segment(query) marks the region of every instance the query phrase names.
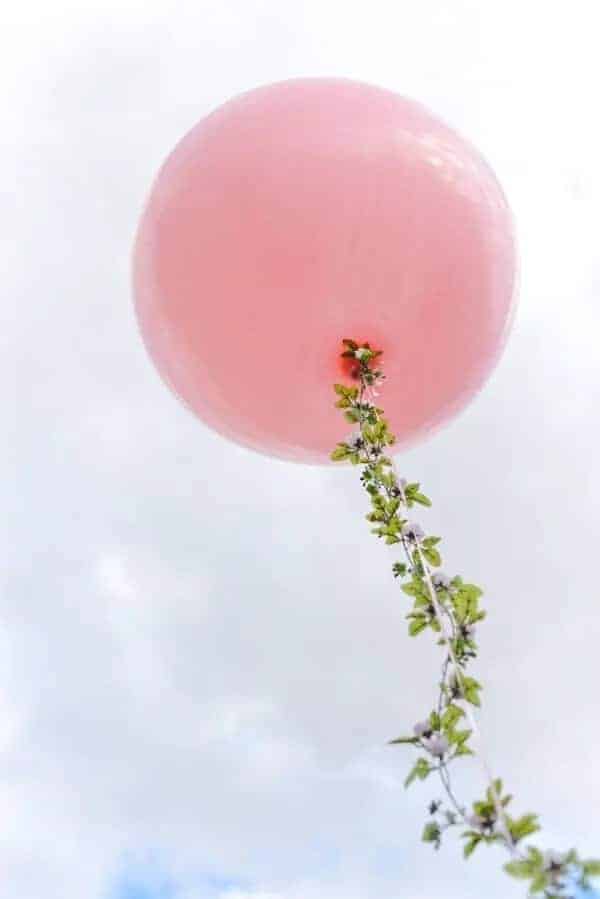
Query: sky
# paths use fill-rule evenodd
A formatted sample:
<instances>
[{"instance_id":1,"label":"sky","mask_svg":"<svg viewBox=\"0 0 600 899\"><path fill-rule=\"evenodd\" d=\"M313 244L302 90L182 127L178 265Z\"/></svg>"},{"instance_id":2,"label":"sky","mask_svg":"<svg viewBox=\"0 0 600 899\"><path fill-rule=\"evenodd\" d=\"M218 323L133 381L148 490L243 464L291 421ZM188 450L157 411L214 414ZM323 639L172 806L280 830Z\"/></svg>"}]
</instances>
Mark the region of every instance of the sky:
<instances>
[{"instance_id":1,"label":"sky","mask_svg":"<svg viewBox=\"0 0 600 899\"><path fill-rule=\"evenodd\" d=\"M600 140L597 106L599 13L586 2L384 2L257 0L53 3L23 1L4 13L0 60L4 123L2 228L4 235L2 389L7 433L2 455L5 558L0 617L0 895L13 899L456 899L518 899L524 888L500 872L500 853L476 854L467 867L454 843L435 857L419 840L430 787L401 788L411 754L385 745L427 709L439 664L434 646L407 638L389 553L368 533L364 495L352 469L287 464L227 442L193 418L163 386L145 354L133 317L129 260L133 235L151 180L166 154L195 122L232 95L260 84L295 76L334 75L369 81L419 100L475 143L493 165L515 213L520 255L520 304L506 353L480 396L447 428L398 459L402 475L420 481L435 503L422 522L443 537L448 569L484 586L488 613L477 672L486 689L482 721L491 761L523 809L540 813L543 846L600 853L598 532L599 528L600 262L597 250ZM478 767L467 762L456 783L471 798L483 787Z\"/></svg>"}]
</instances>

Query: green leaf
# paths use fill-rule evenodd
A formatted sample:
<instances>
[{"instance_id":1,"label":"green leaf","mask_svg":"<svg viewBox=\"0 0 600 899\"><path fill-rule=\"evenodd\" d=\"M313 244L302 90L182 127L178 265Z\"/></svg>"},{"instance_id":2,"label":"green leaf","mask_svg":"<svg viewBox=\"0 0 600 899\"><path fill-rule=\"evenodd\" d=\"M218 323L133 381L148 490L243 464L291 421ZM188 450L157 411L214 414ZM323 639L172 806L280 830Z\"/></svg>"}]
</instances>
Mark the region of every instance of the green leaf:
<instances>
[{"instance_id":1,"label":"green leaf","mask_svg":"<svg viewBox=\"0 0 600 899\"><path fill-rule=\"evenodd\" d=\"M439 552L435 548L427 547L423 547L423 554L431 566L438 567L441 565L441 557Z\"/></svg>"},{"instance_id":2,"label":"green leaf","mask_svg":"<svg viewBox=\"0 0 600 899\"><path fill-rule=\"evenodd\" d=\"M533 864L537 867L541 867L543 863L544 859L543 853L535 847L531 846L528 849L529 857Z\"/></svg>"},{"instance_id":3,"label":"green leaf","mask_svg":"<svg viewBox=\"0 0 600 899\"><path fill-rule=\"evenodd\" d=\"M515 861L504 864L503 868L506 873L513 877L520 879L530 879L536 872L536 865L531 860L527 859L522 861Z\"/></svg>"},{"instance_id":4,"label":"green leaf","mask_svg":"<svg viewBox=\"0 0 600 899\"><path fill-rule=\"evenodd\" d=\"M464 744L462 744L455 750L455 756L459 757L460 756L473 756L474 752Z\"/></svg>"},{"instance_id":5,"label":"green leaf","mask_svg":"<svg viewBox=\"0 0 600 899\"><path fill-rule=\"evenodd\" d=\"M407 787L416 779L425 780L431 771L431 768L427 759L420 757L416 762L405 781L404 786Z\"/></svg>"},{"instance_id":6,"label":"green leaf","mask_svg":"<svg viewBox=\"0 0 600 899\"><path fill-rule=\"evenodd\" d=\"M330 456L332 461L340 461L347 458L350 453L349 447L345 444L339 444L332 452Z\"/></svg>"},{"instance_id":7,"label":"green leaf","mask_svg":"<svg viewBox=\"0 0 600 899\"><path fill-rule=\"evenodd\" d=\"M428 497L421 493L417 492L412 495L412 499L416 502L424 506L429 507L433 504Z\"/></svg>"},{"instance_id":8,"label":"green leaf","mask_svg":"<svg viewBox=\"0 0 600 899\"><path fill-rule=\"evenodd\" d=\"M465 699L471 704L478 707L481 705L479 694L479 692L482 688L480 684L473 678L466 677L462 679L462 691Z\"/></svg>"},{"instance_id":9,"label":"green leaf","mask_svg":"<svg viewBox=\"0 0 600 899\"><path fill-rule=\"evenodd\" d=\"M493 801L483 802L473 802L473 808L476 814L482 817L487 817L494 814L495 808Z\"/></svg>"},{"instance_id":10,"label":"green leaf","mask_svg":"<svg viewBox=\"0 0 600 899\"><path fill-rule=\"evenodd\" d=\"M446 709L441 719L441 725L444 730L452 730L459 719L465 715L464 709L454 704L450 704Z\"/></svg>"},{"instance_id":11,"label":"green leaf","mask_svg":"<svg viewBox=\"0 0 600 899\"><path fill-rule=\"evenodd\" d=\"M466 729L467 730L450 732L450 742L458 747L462 747L467 741L472 734L472 730Z\"/></svg>"},{"instance_id":12,"label":"green leaf","mask_svg":"<svg viewBox=\"0 0 600 899\"><path fill-rule=\"evenodd\" d=\"M388 745L405 744L414 744L418 743L418 737L399 737L388 742Z\"/></svg>"},{"instance_id":13,"label":"green leaf","mask_svg":"<svg viewBox=\"0 0 600 899\"><path fill-rule=\"evenodd\" d=\"M418 617L420 618L415 617L410 623L408 632L411 637L415 636L422 632L427 626L428 622L426 618Z\"/></svg>"},{"instance_id":14,"label":"green leaf","mask_svg":"<svg viewBox=\"0 0 600 899\"><path fill-rule=\"evenodd\" d=\"M398 576L402 577L406 575L407 571L407 565L401 562L397 562L393 565L392 569L394 577L398 577Z\"/></svg>"},{"instance_id":15,"label":"green leaf","mask_svg":"<svg viewBox=\"0 0 600 899\"><path fill-rule=\"evenodd\" d=\"M470 690L466 693L465 697L469 703L476 707L481 707L481 701L478 693L474 690Z\"/></svg>"},{"instance_id":16,"label":"green leaf","mask_svg":"<svg viewBox=\"0 0 600 899\"><path fill-rule=\"evenodd\" d=\"M422 835L422 841L427 842L438 843L441 835L440 829L438 824L434 822L428 822L425 826Z\"/></svg>"},{"instance_id":17,"label":"green leaf","mask_svg":"<svg viewBox=\"0 0 600 899\"><path fill-rule=\"evenodd\" d=\"M388 519L387 526L387 532L391 535L396 536L399 532L401 527L400 520L394 515Z\"/></svg>"},{"instance_id":18,"label":"green leaf","mask_svg":"<svg viewBox=\"0 0 600 899\"><path fill-rule=\"evenodd\" d=\"M549 879L547 875L543 873L539 873L533 880L531 884L529 889L531 894L540 893L549 885Z\"/></svg>"},{"instance_id":19,"label":"green leaf","mask_svg":"<svg viewBox=\"0 0 600 899\"><path fill-rule=\"evenodd\" d=\"M502 795L503 787L503 783L500 778L496 778L493 782L493 787L495 792L495 796L491 786L487 788L486 793L487 800L489 804L493 807L495 807L495 797L496 795L499 799Z\"/></svg>"},{"instance_id":20,"label":"green leaf","mask_svg":"<svg viewBox=\"0 0 600 899\"><path fill-rule=\"evenodd\" d=\"M432 711L429 718L430 723L432 730L436 731L436 732L440 730L441 722L440 716L436 711Z\"/></svg>"},{"instance_id":21,"label":"green leaf","mask_svg":"<svg viewBox=\"0 0 600 899\"><path fill-rule=\"evenodd\" d=\"M334 386L334 391L342 397L355 399L358 395L358 387L350 387L337 383Z\"/></svg>"},{"instance_id":22,"label":"green leaf","mask_svg":"<svg viewBox=\"0 0 600 899\"><path fill-rule=\"evenodd\" d=\"M467 596L459 592L453 599L453 603L457 619L459 624L464 621L468 613L469 603Z\"/></svg>"},{"instance_id":23,"label":"green leaf","mask_svg":"<svg viewBox=\"0 0 600 899\"><path fill-rule=\"evenodd\" d=\"M539 831L540 827L538 823L538 817L534 814L527 814L516 820L511 820L509 828L511 834L516 843L523 838Z\"/></svg>"},{"instance_id":24,"label":"green leaf","mask_svg":"<svg viewBox=\"0 0 600 899\"><path fill-rule=\"evenodd\" d=\"M414 600L414 609L429 610L431 603L429 597L425 595L418 595Z\"/></svg>"},{"instance_id":25,"label":"green leaf","mask_svg":"<svg viewBox=\"0 0 600 899\"><path fill-rule=\"evenodd\" d=\"M465 859L468 859L473 853L483 838L479 834L475 833L468 839L463 849L463 854Z\"/></svg>"},{"instance_id":26,"label":"green leaf","mask_svg":"<svg viewBox=\"0 0 600 899\"><path fill-rule=\"evenodd\" d=\"M582 869L585 876L592 877L600 876L600 860L591 859L583 862L582 865Z\"/></svg>"}]
</instances>

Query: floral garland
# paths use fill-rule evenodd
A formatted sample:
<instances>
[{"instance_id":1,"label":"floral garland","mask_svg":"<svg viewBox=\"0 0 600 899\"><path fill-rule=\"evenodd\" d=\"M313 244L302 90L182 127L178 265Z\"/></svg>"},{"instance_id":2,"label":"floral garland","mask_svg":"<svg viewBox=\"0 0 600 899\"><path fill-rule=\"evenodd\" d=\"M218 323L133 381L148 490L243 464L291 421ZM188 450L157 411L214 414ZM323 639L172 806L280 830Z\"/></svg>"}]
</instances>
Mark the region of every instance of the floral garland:
<instances>
[{"instance_id":1,"label":"floral garland","mask_svg":"<svg viewBox=\"0 0 600 899\"><path fill-rule=\"evenodd\" d=\"M362 466L361 481L370 498L372 509L366 519L374 525L372 532L389 544L400 544L405 560L393 563L393 575L400 580L402 592L413 602L407 616L410 637L432 630L444 654L435 708L413 727L413 733L390 741L391 745L408 744L420 752L405 782L406 786L437 773L446 798L430 802L421 839L438 850L447 831L459 829L466 859L482 844L501 844L512 857L503 867L509 875L528 881L529 895L553 899L575 899L574 891L589 891L592 877L600 876L600 859L581 859L576 850L543 852L533 845L522 846L524 840L540 830L537 814L527 813L514 818L507 810L513 797L506 794L501 780L491 776L473 709L480 706L481 683L465 672L478 654L476 628L487 614L480 607L481 589L457 576L451 578L441 570L440 537L427 535L408 513L415 505L430 506L432 501L420 491L420 485L398 477L392 459L385 455L385 447L396 443L381 409L372 401L386 375L372 365L382 352L344 338L342 357L348 360L350 374L359 386L333 385L338 398L335 406L343 410L347 421L359 427L346 441L337 444L330 459ZM471 810L461 804L453 792L450 769L461 757L477 754L483 763L489 785L485 796L472 804Z\"/></svg>"}]
</instances>

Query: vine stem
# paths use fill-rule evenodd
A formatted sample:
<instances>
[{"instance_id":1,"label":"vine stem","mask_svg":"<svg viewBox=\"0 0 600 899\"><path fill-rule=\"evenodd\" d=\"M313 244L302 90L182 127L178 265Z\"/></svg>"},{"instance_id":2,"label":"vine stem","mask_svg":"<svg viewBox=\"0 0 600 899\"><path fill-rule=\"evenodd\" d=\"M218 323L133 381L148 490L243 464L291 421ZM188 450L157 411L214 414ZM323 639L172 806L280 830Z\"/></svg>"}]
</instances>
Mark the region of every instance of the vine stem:
<instances>
[{"instance_id":1,"label":"vine stem","mask_svg":"<svg viewBox=\"0 0 600 899\"><path fill-rule=\"evenodd\" d=\"M465 687L462 671L457 661L452 643L453 635L457 633L457 625L452 609L441 605L432 581L431 572L420 543L417 538L415 542L417 554L424 573L424 578L435 614L446 642L448 654L444 667L444 677L447 671L448 661L452 662L454 673L464 697ZM482 766L507 848L514 858L522 857L512 838L506 814L496 787L496 783L489 763L482 732L468 701L464 699L463 704L467 719L478 745L477 755ZM396 466L395 460L391 458L392 468L402 502L407 513L409 509L404 487ZM361 403L366 392L368 401L374 404L375 391L369 385L365 385L362 378L359 399ZM440 768L440 778L448 796L455 806L458 807L450 786L448 777L444 778ZM453 634L448 631L446 615L450 621ZM411 559L404 538L403 543L406 554ZM362 433L363 420L360 416L360 429Z\"/></svg>"},{"instance_id":2,"label":"vine stem","mask_svg":"<svg viewBox=\"0 0 600 899\"><path fill-rule=\"evenodd\" d=\"M445 826L436 821L425 828L422 839L440 846L442 832L449 827L469 823L465 808L460 805L452 789L449 765L463 750L464 740L473 735L477 750L468 752L478 758L488 784L487 802L473 804L474 809L485 807L485 820L476 814L475 831L461 834L470 840L465 846L466 858L483 838L487 842L501 841L515 861L504 866L508 875L531 880L531 893L543 894L546 899L575 899L567 891L574 882L588 890L590 877L600 875L600 859L581 860L574 849L562 854L542 852L531 845L524 854L516 845L523 836L538 831L537 815L527 815L513 822L504 808L511 797L502 798L488 761L482 733L475 713L468 698L471 687L476 693L480 686L465 675L462 668L468 658L475 658L477 648L467 641L469 652L463 650L463 628L457 621L473 619L473 623L484 616L478 612L476 599L472 610L457 615L453 598L447 601L446 593L438 595L432 570L442 564L436 552L433 567L428 564L429 540L439 543L439 538L425 538L421 527L400 519L405 512L410 519L409 502L404 480L399 478L394 459L383 454L383 447L396 441L373 398L378 395L372 386L385 378L381 371L370 372L369 363L382 352L371 350L369 344L359 347L354 341L344 340L344 357L354 356L360 363L351 376L359 381L359 390L350 390L336 383L335 391L343 397L335 404L340 408L354 407L345 418L359 424L360 436L339 444L330 456L335 461L349 459L354 464L367 465L369 472L360 477L372 498L373 512L365 517L370 521L382 521L384 526L372 529L379 536L387 535L386 543L401 543L409 565L394 564L394 576L409 574L420 584L417 593L403 585L405 592L416 596L414 609L426 604L426 615L410 613L406 618L418 618L417 629L409 627L411 636L429 625L442 635L437 644L445 647L437 706L439 720L445 707L460 702L462 712L470 726L470 731L454 732L453 725L457 708L453 709L447 725L434 724L433 713L430 717L433 729L448 737L440 751L419 738L401 738L390 742L418 744L440 760L437 766L420 757L405 784L422 775L422 762L427 764L426 774L437 772L448 801L455 812L444 810L448 822ZM412 484L411 507L413 500L424 505L430 505L428 498L418 493L419 484ZM434 815L444 805L438 801L431 803L430 814ZM379 462L392 468L386 477L379 470ZM458 747L453 755L447 751L455 742ZM486 828L491 828L491 836L485 837ZM395 515L401 505L404 512ZM367 421L374 429L366 430ZM457 578L452 583L463 583Z\"/></svg>"},{"instance_id":3,"label":"vine stem","mask_svg":"<svg viewBox=\"0 0 600 899\"><path fill-rule=\"evenodd\" d=\"M478 756L490 789L490 793L503 834L507 848L515 858L519 858L520 854L511 836L506 814L498 793L485 748L482 732L468 702L464 699L463 704L465 713L478 745ZM420 542L417 538L415 542L417 554L424 573L424 578L432 604L446 643L448 654L453 666L455 675L464 696L465 688L462 671L457 661L452 643L453 635L448 630L445 613L451 621L453 629L456 633L456 623L452 610L441 606L431 577L430 568L424 556ZM404 506L408 513L408 505L402 481L399 475L393 458L392 467ZM448 794L450 793L442 777L442 782Z\"/></svg>"},{"instance_id":4,"label":"vine stem","mask_svg":"<svg viewBox=\"0 0 600 899\"><path fill-rule=\"evenodd\" d=\"M443 762L440 765L439 772L440 778L445 791L449 799L460 818L463 822L465 818L465 810L460 805L453 792L451 785L450 776L446 766Z\"/></svg>"}]
</instances>

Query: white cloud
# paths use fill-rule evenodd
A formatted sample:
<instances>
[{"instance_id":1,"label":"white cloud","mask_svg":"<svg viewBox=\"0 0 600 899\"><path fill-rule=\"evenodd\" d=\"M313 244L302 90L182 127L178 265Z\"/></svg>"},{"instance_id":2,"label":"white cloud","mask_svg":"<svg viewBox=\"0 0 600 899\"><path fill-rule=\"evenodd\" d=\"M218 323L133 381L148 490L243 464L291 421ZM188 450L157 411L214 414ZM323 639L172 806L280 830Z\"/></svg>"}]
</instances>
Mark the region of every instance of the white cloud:
<instances>
[{"instance_id":1,"label":"white cloud","mask_svg":"<svg viewBox=\"0 0 600 899\"><path fill-rule=\"evenodd\" d=\"M222 894L221 899L285 899L281 893L248 892L237 890L233 890Z\"/></svg>"},{"instance_id":2,"label":"white cloud","mask_svg":"<svg viewBox=\"0 0 600 899\"><path fill-rule=\"evenodd\" d=\"M566 11L546 4L341 3L203 2L192 4L21 4L12 11L2 61L5 83L15 85L5 112L4 171L14 172L1 216L11 238L4 284L9 315L3 333L11 451L4 481L10 525L0 634L1 868L11 899L77 899L104 895L124 855L160 848L182 889L193 890L206 870L257 887L221 899L316 899L517 897L522 891L477 857L466 872L454 847L434 860L418 838L429 790L400 788L409 756L384 744L424 712L438 667L435 650L405 638L402 603L388 569L391 558L368 534L363 496L351 471L304 468L262 458L223 441L199 424L168 395L149 366L135 328L129 292L130 239L150 180L167 150L196 119L230 95L255 84L299 74L341 74L381 83L421 99L475 140L496 167L516 212L522 251L522 301L506 356L483 394L452 426L401 459L408 476L421 478L436 502L426 521L445 538L448 571L461 571L486 586L489 621L481 630L486 701L483 714L494 767L506 778L523 808L540 810L550 843L597 851L597 704L599 615L586 567L595 560L600 488L595 456L600 375L596 208L600 199L600 130L593 116L599 59L593 49L598 21L590 4L576 1ZM477 782L474 768L459 779L469 794Z\"/></svg>"}]
</instances>

